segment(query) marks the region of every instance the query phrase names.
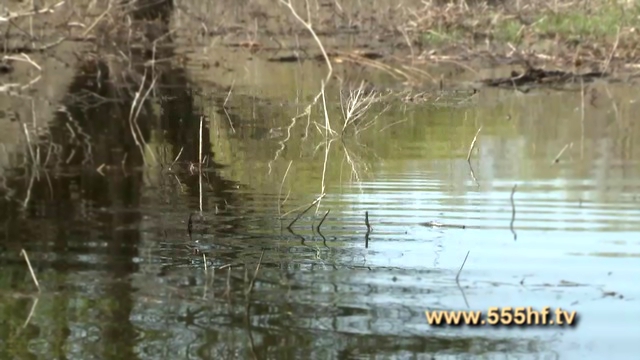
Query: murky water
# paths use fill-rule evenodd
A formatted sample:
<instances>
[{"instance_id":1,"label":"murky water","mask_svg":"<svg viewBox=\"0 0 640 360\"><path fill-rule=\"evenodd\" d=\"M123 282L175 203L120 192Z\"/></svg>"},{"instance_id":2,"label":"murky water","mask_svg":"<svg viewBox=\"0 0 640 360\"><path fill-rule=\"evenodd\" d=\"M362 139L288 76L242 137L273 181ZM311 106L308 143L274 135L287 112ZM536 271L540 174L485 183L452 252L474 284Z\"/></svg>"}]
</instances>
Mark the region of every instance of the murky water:
<instances>
[{"instance_id":1,"label":"murky water","mask_svg":"<svg viewBox=\"0 0 640 360\"><path fill-rule=\"evenodd\" d=\"M483 91L465 100L463 107L393 102L373 105L361 121L374 121L368 130L327 140L321 109L292 122L292 117L304 110L321 76L287 63L277 70L290 72L283 82L239 85L234 89L166 87L140 119L142 129L153 139L145 154L151 165L145 166L127 125L111 125L130 110L106 103L81 110L68 107L93 144L90 152L83 138L55 153L64 159L53 172L36 172L21 164L32 155L17 148L8 149L2 172L3 188L1 245L0 350L1 358L145 359L174 358L327 358L505 358L576 359L585 357L632 358L640 313L637 276L640 272L639 144L640 130L634 116L640 107L635 89L602 86L583 97L580 93ZM580 321L575 327L434 327L425 322L425 310L483 310L508 306L576 310ZM336 91L328 91L327 110L333 129L341 131L342 115ZM198 169L200 116L204 115L204 163L201 177ZM42 289L37 293L20 250L26 250ZM326 196L287 230L289 223L325 190ZM63 113L52 122L53 138L66 131ZM467 163L470 145L480 125L476 145ZM187 84L188 73L171 75ZM468 252L468 258L456 283L456 276ZM373 230L367 235L365 213ZM423 226L428 222L441 223L441 227ZM278 90L266 96L270 86Z\"/></svg>"}]
</instances>

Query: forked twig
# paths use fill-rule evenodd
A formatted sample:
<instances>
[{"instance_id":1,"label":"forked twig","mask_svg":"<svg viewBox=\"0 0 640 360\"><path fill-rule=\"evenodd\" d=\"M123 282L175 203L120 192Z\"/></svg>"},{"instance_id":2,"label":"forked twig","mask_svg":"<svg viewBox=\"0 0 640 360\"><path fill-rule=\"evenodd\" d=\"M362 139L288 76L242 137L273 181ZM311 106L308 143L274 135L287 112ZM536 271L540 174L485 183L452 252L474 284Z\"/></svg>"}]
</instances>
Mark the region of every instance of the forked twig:
<instances>
[{"instance_id":1,"label":"forked twig","mask_svg":"<svg viewBox=\"0 0 640 360\"><path fill-rule=\"evenodd\" d=\"M342 95L342 90L340 93L343 116L344 121L341 133L344 134L348 126L353 125L356 129L356 133L359 124L359 120L370 108L374 102L376 102L379 97L377 93L373 90L365 90L365 82L363 80L355 90L350 90L348 96L345 100Z\"/></svg>"}]
</instances>

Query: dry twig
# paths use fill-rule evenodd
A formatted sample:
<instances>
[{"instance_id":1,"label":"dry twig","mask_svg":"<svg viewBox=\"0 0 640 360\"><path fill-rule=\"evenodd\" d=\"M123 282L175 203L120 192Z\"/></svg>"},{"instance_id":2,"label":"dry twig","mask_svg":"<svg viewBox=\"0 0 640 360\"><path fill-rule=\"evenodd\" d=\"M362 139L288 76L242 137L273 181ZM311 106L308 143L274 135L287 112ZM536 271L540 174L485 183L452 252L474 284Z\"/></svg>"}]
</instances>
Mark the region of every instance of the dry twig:
<instances>
[{"instance_id":1,"label":"dry twig","mask_svg":"<svg viewBox=\"0 0 640 360\"><path fill-rule=\"evenodd\" d=\"M479 134L482 129L482 126L480 126L477 131L470 145L467 157L467 161L469 162L471 157L471 155L475 147L476 142Z\"/></svg>"},{"instance_id":2,"label":"dry twig","mask_svg":"<svg viewBox=\"0 0 640 360\"><path fill-rule=\"evenodd\" d=\"M279 157L280 153L284 150L286 142L290 139L291 134L291 130L299 118L311 115L311 108L319 101L320 97L324 96L324 91L325 87L330 80L333 73L333 68L329 57L322 43L318 37L312 26L310 17L310 13L308 10L308 17L307 21L303 20L294 8L291 0L279 0L279 2L287 7L295 18L307 29L314 39L321 51L327 65L328 71L324 81L321 82L321 89L311 102L302 113L292 118L291 123L287 129L287 137L280 142L280 149L276 153L274 159L270 162L269 166L271 169L271 162L274 162Z\"/></svg>"},{"instance_id":3,"label":"dry twig","mask_svg":"<svg viewBox=\"0 0 640 360\"><path fill-rule=\"evenodd\" d=\"M565 145L560 151L554 159L552 163L552 164L559 163L560 159L563 154L568 148L572 147L573 143L567 143L569 144L565 144Z\"/></svg>"},{"instance_id":4,"label":"dry twig","mask_svg":"<svg viewBox=\"0 0 640 360\"><path fill-rule=\"evenodd\" d=\"M328 215L330 211L330 209L329 209L322 218L318 225L316 229L319 234L322 235L320 231L320 228L323 223Z\"/></svg>"},{"instance_id":5,"label":"dry twig","mask_svg":"<svg viewBox=\"0 0 640 360\"><path fill-rule=\"evenodd\" d=\"M30 263L30 261L27 253L26 250L22 249L20 253L21 256L24 257L31 275L32 279L38 290L38 292L41 292L41 289L39 283L37 279L34 271Z\"/></svg>"},{"instance_id":6,"label":"dry twig","mask_svg":"<svg viewBox=\"0 0 640 360\"><path fill-rule=\"evenodd\" d=\"M291 230L291 227L307 212L315 205L320 202L320 201L326 194L323 193L317 198L304 210L297 215L294 219L287 227L287 229Z\"/></svg>"},{"instance_id":7,"label":"dry twig","mask_svg":"<svg viewBox=\"0 0 640 360\"><path fill-rule=\"evenodd\" d=\"M281 208L284 204L286 202L286 198L281 202L280 198L281 199L283 187L287 176L293 161L292 159L289 163L284 175L279 189L278 200L278 215L281 216Z\"/></svg>"},{"instance_id":8,"label":"dry twig","mask_svg":"<svg viewBox=\"0 0 640 360\"><path fill-rule=\"evenodd\" d=\"M471 251L468 251L458 272L455 279L457 283L458 281L459 283L459 277L464 266L465 265L470 252Z\"/></svg>"}]
</instances>

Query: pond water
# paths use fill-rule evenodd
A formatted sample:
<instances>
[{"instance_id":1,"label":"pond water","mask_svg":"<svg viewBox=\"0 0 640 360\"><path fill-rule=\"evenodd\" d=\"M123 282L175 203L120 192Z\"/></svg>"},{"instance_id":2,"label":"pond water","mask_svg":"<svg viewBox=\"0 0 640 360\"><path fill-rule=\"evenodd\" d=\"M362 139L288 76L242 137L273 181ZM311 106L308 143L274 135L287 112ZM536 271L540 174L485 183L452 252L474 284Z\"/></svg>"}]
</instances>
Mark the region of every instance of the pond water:
<instances>
[{"instance_id":1,"label":"pond water","mask_svg":"<svg viewBox=\"0 0 640 360\"><path fill-rule=\"evenodd\" d=\"M146 359L170 358L377 359L529 358L534 359L631 358L636 351L633 341L640 329L640 289L636 286L640 272L639 144L640 128L634 117L640 107L635 89L600 85L597 98L586 98L579 92L533 91L527 94L487 90L442 104L389 102L373 105L361 119L373 125L355 135L326 138L324 112L315 107L310 116L292 120L307 104L317 86L295 65L285 65L290 73L283 83L237 86L232 93L209 87L168 90L145 117L152 139L145 153L157 163L125 163L138 149L115 149L120 133L105 126L117 110L108 107L93 119L94 163L61 164L53 173L8 167L2 171L8 200L1 202L0 349L1 358ZM479 310L506 306L576 310L579 321L576 326L478 327L431 326L426 321L425 310ZM342 115L338 93L327 91L327 113L334 130L341 131ZM20 250L26 250L42 291L37 292ZM326 195L287 230L287 226L324 191ZM16 162L30 155L9 149L8 158ZM203 170L198 170L199 142L205 143ZM467 156L476 132L478 137L468 163ZM196 136L202 124L205 139ZM424 226L431 221L443 226ZM368 234L365 215L372 228Z\"/></svg>"}]
</instances>

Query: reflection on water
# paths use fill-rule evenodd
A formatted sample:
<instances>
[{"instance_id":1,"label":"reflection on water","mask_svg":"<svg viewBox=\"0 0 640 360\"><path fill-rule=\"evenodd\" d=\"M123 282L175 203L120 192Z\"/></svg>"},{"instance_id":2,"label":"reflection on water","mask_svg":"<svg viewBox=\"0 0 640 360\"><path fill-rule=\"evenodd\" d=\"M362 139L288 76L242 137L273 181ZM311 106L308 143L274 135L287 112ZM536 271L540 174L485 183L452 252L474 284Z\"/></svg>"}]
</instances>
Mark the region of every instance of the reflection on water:
<instances>
[{"instance_id":1,"label":"reflection on water","mask_svg":"<svg viewBox=\"0 0 640 360\"><path fill-rule=\"evenodd\" d=\"M158 93L139 117L140 133L161 165L146 166L129 128L128 114L134 98L123 96L118 103L75 101L83 90L109 97L114 89L79 75L70 87L68 99L50 127L53 141L63 146L54 155L64 160L53 170L36 172L21 164L27 153L16 153L17 165L3 170L7 199L0 204L1 320L1 358L333 358L501 358L508 355L531 358L581 358L588 352L615 358L630 357L637 324L626 320L640 316L636 283L640 256L637 164L640 129L632 119L638 105L630 88L600 89L606 95L583 109L580 93L537 93L482 92L473 96L471 106L448 108L393 103L371 129L343 140L328 141L304 118L292 124L297 108L238 93L227 100L227 91L210 87L193 90L185 72L175 68L158 79ZM574 329L429 327L424 318L424 310L468 308L480 311L492 306L560 307L578 311L581 323ZM43 290L34 293L28 270L18 252L26 248ZM291 220L324 190L328 195L288 230ZM336 93L330 92L328 110L337 127L341 112ZM478 127L483 126L471 158L475 181L465 157ZM427 221L466 226L461 228L420 226ZM365 248L365 211L373 228ZM456 284L455 277L468 250L471 254ZM66 142L70 125L84 132ZM197 164L202 152L206 160L200 177ZM330 213L317 231L320 219L328 209ZM311 120L325 121L319 112ZM518 240L510 233L511 220ZM282 223L278 217L291 211Z\"/></svg>"}]
</instances>

